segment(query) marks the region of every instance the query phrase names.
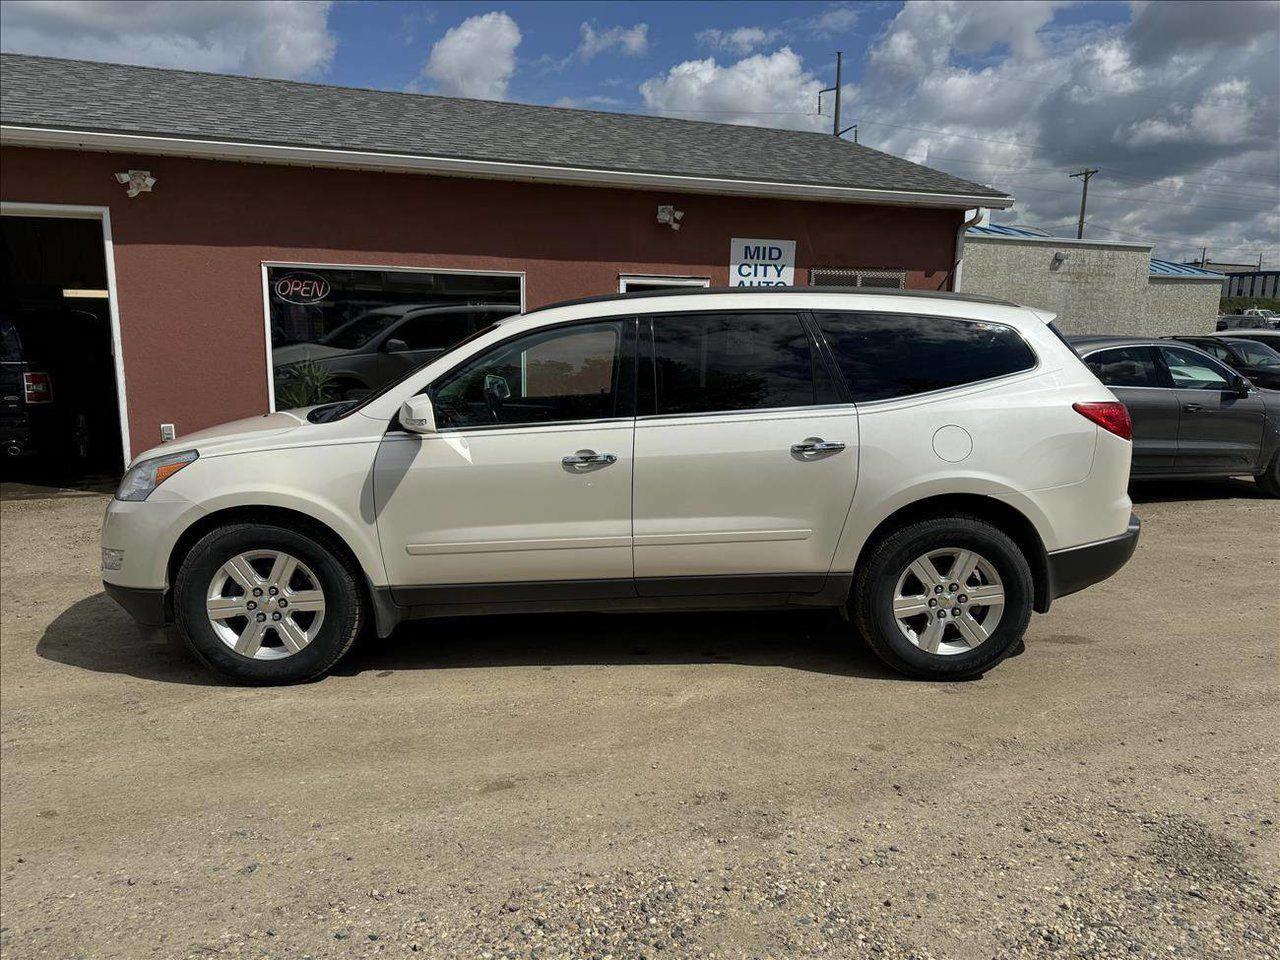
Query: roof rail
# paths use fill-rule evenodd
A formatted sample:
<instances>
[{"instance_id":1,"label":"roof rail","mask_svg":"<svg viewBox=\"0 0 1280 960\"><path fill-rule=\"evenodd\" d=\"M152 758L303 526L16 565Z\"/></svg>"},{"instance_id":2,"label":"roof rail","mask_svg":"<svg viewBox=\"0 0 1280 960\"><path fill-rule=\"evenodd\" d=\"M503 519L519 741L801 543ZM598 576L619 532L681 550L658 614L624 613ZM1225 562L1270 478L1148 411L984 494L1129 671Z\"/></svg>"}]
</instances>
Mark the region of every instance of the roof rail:
<instances>
[{"instance_id":1,"label":"roof rail","mask_svg":"<svg viewBox=\"0 0 1280 960\"><path fill-rule=\"evenodd\" d=\"M882 288L855 288L835 286L815 286L791 287L712 287L704 288L688 287L598 295L554 302L539 306L537 310L606 302L679 296L698 296L720 294L832 294L862 296L886 296L957 301L1016 307L1021 306L1010 301L981 295L942 291Z\"/></svg>"}]
</instances>

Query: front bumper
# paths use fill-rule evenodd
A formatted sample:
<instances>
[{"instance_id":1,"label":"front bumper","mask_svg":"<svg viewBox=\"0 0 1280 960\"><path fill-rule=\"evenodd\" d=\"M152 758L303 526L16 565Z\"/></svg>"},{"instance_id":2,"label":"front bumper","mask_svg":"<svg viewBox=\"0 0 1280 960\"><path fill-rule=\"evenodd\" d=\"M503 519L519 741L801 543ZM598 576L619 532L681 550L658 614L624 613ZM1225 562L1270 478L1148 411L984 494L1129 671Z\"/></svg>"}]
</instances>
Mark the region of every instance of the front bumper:
<instances>
[{"instance_id":1,"label":"front bumper","mask_svg":"<svg viewBox=\"0 0 1280 960\"><path fill-rule=\"evenodd\" d=\"M1055 599L1074 593L1110 577L1128 562L1136 547L1140 532L1140 519L1131 513L1126 532L1118 537L1079 547L1053 552L1048 555L1049 582L1051 597Z\"/></svg>"},{"instance_id":2,"label":"front bumper","mask_svg":"<svg viewBox=\"0 0 1280 960\"><path fill-rule=\"evenodd\" d=\"M105 592L139 623L146 626L162 626L172 620L166 599L166 590L120 586L103 580Z\"/></svg>"}]
</instances>

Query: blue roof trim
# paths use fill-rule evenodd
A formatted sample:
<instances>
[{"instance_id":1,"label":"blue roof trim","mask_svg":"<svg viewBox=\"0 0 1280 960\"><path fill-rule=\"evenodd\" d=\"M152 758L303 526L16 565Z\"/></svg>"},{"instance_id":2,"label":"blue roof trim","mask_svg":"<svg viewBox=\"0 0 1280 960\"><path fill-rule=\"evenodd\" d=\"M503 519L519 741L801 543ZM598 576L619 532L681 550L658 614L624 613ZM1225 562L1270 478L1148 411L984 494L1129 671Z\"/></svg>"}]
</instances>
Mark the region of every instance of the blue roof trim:
<instances>
[{"instance_id":1,"label":"blue roof trim","mask_svg":"<svg viewBox=\"0 0 1280 960\"><path fill-rule=\"evenodd\" d=\"M1193 266L1169 261L1152 257L1150 261L1149 276L1168 277L1185 277L1209 279L1226 279L1223 274Z\"/></svg>"},{"instance_id":2,"label":"blue roof trim","mask_svg":"<svg viewBox=\"0 0 1280 960\"><path fill-rule=\"evenodd\" d=\"M988 236L1049 238L1050 234L1044 231L1033 228L1004 225L988 224L968 228L967 235Z\"/></svg>"}]
</instances>

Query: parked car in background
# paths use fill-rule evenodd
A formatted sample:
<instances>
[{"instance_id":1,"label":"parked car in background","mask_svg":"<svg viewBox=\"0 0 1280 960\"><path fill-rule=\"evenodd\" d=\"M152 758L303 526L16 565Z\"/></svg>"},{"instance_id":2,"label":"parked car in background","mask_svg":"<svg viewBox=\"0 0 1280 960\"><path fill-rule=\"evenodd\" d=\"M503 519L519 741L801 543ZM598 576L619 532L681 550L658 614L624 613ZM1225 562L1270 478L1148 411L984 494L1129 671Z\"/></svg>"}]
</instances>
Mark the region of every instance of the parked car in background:
<instances>
[{"instance_id":1,"label":"parked car in background","mask_svg":"<svg viewBox=\"0 0 1280 960\"><path fill-rule=\"evenodd\" d=\"M1256 386L1269 389L1280 389L1280 354L1266 345L1252 340L1222 335L1168 338L1191 344L1222 361L1238 373L1246 377Z\"/></svg>"},{"instance_id":2,"label":"parked car in background","mask_svg":"<svg viewBox=\"0 0 1280 960\"><path fill-rule=\"evenodd\" d=\"M495 321L519 312L518 306L505 304L453 305L407 304L369 310L342 324L318 341L277 346L273 351L274 380L278 396L304 364L327 375L327 390L330 399L356 399L437 357L448 348Z\"/></svg>"},{"instance_id":3,"label":"parked car in background","mask_svg":"<svg viewBox=\"0 0 1280 960\"><path fill-rule=\"evenodd\" d=\"M63 308L40 308L14 311L0 317L0 445L6 458L39 456L66 468L80 469L94 462L119 464L119 448L96 438L111 436L116 410L108 320L89 311Z\"/></svg>"},{"instance_id":4,"label":"parked car in background","mask_svg":"<svg viewBox=\"0 0 1280 960\"><path fill-rule=\"evenodd\" d=\"M1133 422L1133 475L1134 479L1253 476L1266 494L1280 498L1280 393L1254 388L1248 380L1209 354L1189 344L1137 338L1086 336L1069 339L1090 370L1127 406Z\"/></svg>"},{"instance_id":5,"label":"parked car in background","mask_svg":"<svg viewBox=\"0 0 1280 960\"><path fill-rule=\"evenodd\" d=\"M1239 314L1224 315L1219 317L1216 328L1219 331L1249 328L1247 329L1280 330L1280 316L1271 310L1259 308L1251 308Z\"/></svg>"},{"instance_id":6,"label":"parked car in background","mask_svg":"<svg viewBox=\"0 0 1280 960\"><path fill-rule=\"evenodd\" d=\"M6 457L26 456L34 452L34 439L46 414L52 415L52 381L46 365L27 347L17 326L11 319L0 318L0 440Z\"/></svg>"},{"instance_id":7,"label":"parked car in background","mask_svg":"<svg viewBox=\"0 0 1280 960\"><path fill-rule=\"evenodd\" d=\"M1280 352L1280 331L1252 329L1236 329L1229 332L1232 338L1248 340L1266 345L1275 351Z\"/></svg>"},{"instance_id":8,"label":"parked car in background","mask_svg":"<svg viewBox=\"0 0 1280 960\"><path fill-rule=\"evenodd\" d=\"M259 417L206 430L144 453L132 464L107 512L103 529L103 574L108 592L144 623L175 621L195 654L215 670L252 683L305 680L331 669L371 617L382 636L403 619L499 612L844 608L874 651L896 670L932 679L972 676L1000 662L1020 640L1032 611L1111 575L1130 558L1139 533L1127 491L1131 450L1128 413L1035 311L998 301L952 294L760 288L620 295L559 304L497 323L400 381L359 401Z\"/></svg>"}]
</instances>

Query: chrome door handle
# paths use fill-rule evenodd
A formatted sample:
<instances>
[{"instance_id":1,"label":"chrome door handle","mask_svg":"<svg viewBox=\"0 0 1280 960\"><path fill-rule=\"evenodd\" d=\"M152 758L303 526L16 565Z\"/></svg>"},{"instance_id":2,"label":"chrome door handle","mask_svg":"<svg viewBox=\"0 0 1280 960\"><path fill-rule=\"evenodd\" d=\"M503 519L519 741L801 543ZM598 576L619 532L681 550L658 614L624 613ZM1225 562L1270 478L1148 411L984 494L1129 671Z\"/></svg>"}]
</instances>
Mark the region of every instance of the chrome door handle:
<instances>
[{"instance_id":1,"label":"chrome door handle","mask_svg":"<svg viewBox=\"0 0 1280 960\"><path fill-rule=\"evenodd\" d=\"M1195 403L1185 403L1182 408L1184 412L1192 413L1201 411L1203 409L1202 405Z\"/></svg>"},{"instance_id":2,"label":"chrome door handle","mask_svg":"<svg viewBox=\"0 0 1280 960\"><path fill-rule=\"evenodd\" d=\"M588 448L562 458L562 463L565 467L572 468L590 466L604 466L613 464L618 460L615 454L598 454Z\"/></svg>"},{"instance_id":3,"label":"chrome door handle","mask_svg":"<svg viewBox=\"0 0 1280 960\"><path fill-rule=\"evenodd\" d=\"M825 441L820 438L813 437L792 445L790 449L793 454L800 456L810 456L818 454L839 452L845 449L845 443L837 441Z\"/></svg>"}]
</instances>

